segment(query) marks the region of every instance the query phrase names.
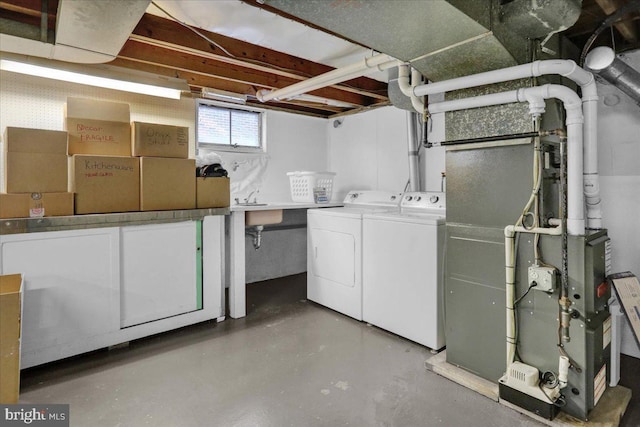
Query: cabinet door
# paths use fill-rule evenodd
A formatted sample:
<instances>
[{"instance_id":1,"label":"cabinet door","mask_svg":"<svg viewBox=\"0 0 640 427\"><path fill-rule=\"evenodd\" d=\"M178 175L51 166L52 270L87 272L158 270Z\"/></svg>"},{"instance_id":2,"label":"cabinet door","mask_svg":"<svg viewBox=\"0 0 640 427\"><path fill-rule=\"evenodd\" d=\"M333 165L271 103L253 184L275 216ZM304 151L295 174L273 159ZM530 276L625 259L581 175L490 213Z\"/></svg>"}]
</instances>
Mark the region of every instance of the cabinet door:
<instances>
[{"instance_id":1,"label":"cabinet door","mask_svg":"<svg viewBox=\"0 0 640 427\"><path fill-rule=\"evenodd\" d=\"M122 227L121 232L121 267L122 271L121 292L121 327L127 327L197 310L201 304L199 300L201 281L197 276L197 265L200 252L197 246L197 221L188 221L177 223Z\"/></svg>"},{"instance_id":2,"label":"cabinet door","mask_svg":"<svg viewBox=\"0 0 640 427\"><path fill-rule=\"evenodd\" d=\"M57 358L72 355L67 350L71 344L91 337L118 330L119 306L119 233L117 228L49 232L0 236L1 274L23 273L25 282L24 295L22 353L28 358L31 353L45 352L47 348L58 348Z\"/></svg>"}]
</instances>

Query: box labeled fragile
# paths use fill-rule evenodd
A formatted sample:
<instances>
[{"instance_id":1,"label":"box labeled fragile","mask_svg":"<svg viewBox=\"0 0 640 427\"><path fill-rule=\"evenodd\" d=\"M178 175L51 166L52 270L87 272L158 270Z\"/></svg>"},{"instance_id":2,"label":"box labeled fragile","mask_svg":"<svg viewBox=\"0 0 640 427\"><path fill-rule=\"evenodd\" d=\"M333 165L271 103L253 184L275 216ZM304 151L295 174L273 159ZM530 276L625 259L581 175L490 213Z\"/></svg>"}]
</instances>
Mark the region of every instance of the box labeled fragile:
<instances>
[{"instance_id":1,"label":"box labeled fragile","mask_svg":"<svg viewBox=\"0 0 640 427\"><path fill-rule=\"evenodd\" d=\"M69 135L68 148L68 155L80 154L93 155L126 156L131 156L131 130L129 104L70 97L67 100L65 125Z\"/></svg>"}]
</instances>

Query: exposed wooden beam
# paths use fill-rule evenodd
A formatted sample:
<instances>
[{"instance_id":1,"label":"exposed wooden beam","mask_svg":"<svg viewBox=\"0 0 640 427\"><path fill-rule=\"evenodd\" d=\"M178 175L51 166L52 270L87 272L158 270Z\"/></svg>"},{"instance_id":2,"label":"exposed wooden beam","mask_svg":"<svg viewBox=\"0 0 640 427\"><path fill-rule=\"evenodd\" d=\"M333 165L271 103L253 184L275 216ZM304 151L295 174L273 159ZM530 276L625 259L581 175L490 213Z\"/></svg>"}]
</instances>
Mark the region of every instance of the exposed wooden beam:
<instances>
[{"instance_id":1,"label":"exposed wooden beam","mask_svg":"<svg viewBox=\"0 0 640 427\"><path fill-rule=\"evenodd\" d=\"M638 40L637 29L635 23L629 19L624 19L613 24L627 42L634 42ZM623 0L595 0L596 2L607 15L611 15L626 4Z\"/></svg>"},{"instance_id":2,"label":"exposed wooden beam","mask_svg":"<svg viewBox=\"0 0 640 427\"><path fill-rule=\"evenodd\" d=\"M204 30L198 30L232 55L228 55L216 46L174 21L149 14L145 14L133 33L136 40L145 40L135 36L141 36L148 40L167 43L173 46L180 46L193 54L201 52L211 58L215 55L219 61L238 62L243 62L245 67L268 68L272 73L288 77L302 79L315 76L333 70L331 67L231 38ZM359 93L380 99L386 99L387 84L363 76L349 81L339 88L343 90Z\"/></svg>"},{"instance_id":3,"label":"exposed wooden beam","mask_svg":"<svg viewBox=\"0 0 640 427\"><path fill-rule=\"evenodd\" d=\"M10 2L4 1L0 1L0 16L23 23L36 26L40 26L40 22L42 18L42 0L15 0ZM49 28L55 28L58 0L49 0L47 6L48 10L47 15L47 24Z\"/></svg>"},{"instance_id":4,"label":"exposed wooden beam","mask_svg":"<svg viewBox=\"0 0 640 427\"><path fill-rule=\"evenodd\" d=\"M204 87L213 88L236 93L246 94L255 98L256 87L251 85L230 80L218 78L214 76L204 75L183 70L176 70L165 66L139 62L121 58L117 58L108 64L119 67L142 71L158 75L183 79L188 83L195 96L199 96L200 90ZM261 108L270 108L276 106L281 110L285 109L290 112L309 113L314 116L321 117L325 117L336 112L335 107L321 105L307 106L298 105L294 102L270 102L266 104L255 101L254 103L248 102Z\"/></svg>"},{"instance_id":5,"label":"exposed wooden beam","mask_svg":"<svg viewBox=\"0 0 640 427\"><path fill-rule=\"evenodd\" d=\"M168 67L175 70L186 71L205 76L210 76L269 89L285 87L299 81L250 68L246 68L236 65L227 64L211 59L196 56L174 50L146 44L133 40L128 40L118 56L120 58L143 63ZM376 99L358 94L340 90L333 87L326 87L313 92L314 95L360 105L369 105L375 103Z\"/></svg>"}]
</instances>

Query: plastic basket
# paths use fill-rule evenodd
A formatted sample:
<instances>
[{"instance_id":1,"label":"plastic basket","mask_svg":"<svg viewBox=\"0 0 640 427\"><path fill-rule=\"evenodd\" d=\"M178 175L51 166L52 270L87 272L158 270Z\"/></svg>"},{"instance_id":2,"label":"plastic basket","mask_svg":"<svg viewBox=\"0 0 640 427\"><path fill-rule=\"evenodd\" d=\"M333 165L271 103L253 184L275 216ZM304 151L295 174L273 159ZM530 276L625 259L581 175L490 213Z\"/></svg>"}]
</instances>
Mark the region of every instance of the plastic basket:
<instances>
[{"instance_id":1,"label":"plastic basket","mask_svg":"<svg viewBox=\"0 0 640 427\"><path fill-rule=\"evenodd\" d=\"M315 203L314 196L314 188L322 188L325 190L327 200L331 200L331 197L333 185L333 179L336 174L332 172L322 172L300 171L288 172L287 174L290 180L291 199L295 202L310 203Z\"/></svg>"}]
</instances>

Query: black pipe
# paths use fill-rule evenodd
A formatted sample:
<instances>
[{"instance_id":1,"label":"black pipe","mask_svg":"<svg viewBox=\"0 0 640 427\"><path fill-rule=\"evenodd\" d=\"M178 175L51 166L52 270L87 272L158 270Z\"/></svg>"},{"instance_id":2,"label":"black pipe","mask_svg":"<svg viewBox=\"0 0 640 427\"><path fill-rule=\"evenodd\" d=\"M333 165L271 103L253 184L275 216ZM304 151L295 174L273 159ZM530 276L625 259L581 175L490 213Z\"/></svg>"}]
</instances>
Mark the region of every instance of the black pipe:
<instances>
[{"instance_id":1,"label":"black pipe","mask_svg":"<svg viewBox=\"0 0 640 427\"><path fill-rule=\"evenodd\" d=\"M442 146L460 145L467 144L498 141L521 138L529 138L536 137L540 136L540 132L534 131L533 132L529 132L513 134L502 135L474 138L454 140L442 142L439 144ZM434 145L432 144L427 144L427 149Z\"/></svg>"}]
</instances>

